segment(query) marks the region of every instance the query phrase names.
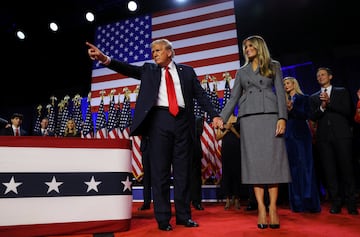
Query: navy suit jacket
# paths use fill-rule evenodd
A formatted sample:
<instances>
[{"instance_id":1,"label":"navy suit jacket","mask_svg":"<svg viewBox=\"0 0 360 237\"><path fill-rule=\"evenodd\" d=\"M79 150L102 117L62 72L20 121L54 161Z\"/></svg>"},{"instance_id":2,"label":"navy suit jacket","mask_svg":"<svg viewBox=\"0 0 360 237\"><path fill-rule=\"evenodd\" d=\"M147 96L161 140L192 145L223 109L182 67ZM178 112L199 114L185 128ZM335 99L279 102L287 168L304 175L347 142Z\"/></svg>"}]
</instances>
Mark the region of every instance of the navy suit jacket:
<instances>
[{"instance_id":1,"label":"navy suit jacket","mask_svg":"<svg viewBox=\"0 0 360 237\"><path fill-rule=\"evenodd\" d=\"M1 133L1 135L6 136L13 136L15 135L14 132L13 128L10 126L11 127L3 128L3 129ZM20 127L20 136L27 136L28 134L28 132Z\"/></svg>"},{"instance_id":2,"label":"navy suit jacket","mask_svg":"<svg viewBox=\"0 0 360 237\"><path fill-rule=\"evenodd\" d=\"M145 63L141 66L137 66L122 62L121 62L113 58L107 67L122 74L136 79L141 80L140 88L136 103L134 116L130 130L130 135L146 135L148 125L147 124L147 117L153 106L156 105L161 79L161 68L159 65L152 63ZM175 64L178 73L185 102L185 110L189 123L191 134L194 139L195 124L194 107L194 98L196 98L202 109L208 112L211 118L219 116L217 112L213 108L213 106L207 96L206 92L202 87L193 68L187 65Z\"/></svg>"},{"instance_id":3,"label":"navy suit jacket","mask_svg":"<svg viewBox=\"0 0 360 237\"><path fill-rule=\"evenodd\" d=\"M293 98L293 108L292 110L288 112L288 120L286 125L286 129L285 138L289 137L302 138L306 138L304 137L311 139L311 134L307 120L309 118L310 110L309 96L307 95L295 94Z\"/></svg>"}]
</instances>

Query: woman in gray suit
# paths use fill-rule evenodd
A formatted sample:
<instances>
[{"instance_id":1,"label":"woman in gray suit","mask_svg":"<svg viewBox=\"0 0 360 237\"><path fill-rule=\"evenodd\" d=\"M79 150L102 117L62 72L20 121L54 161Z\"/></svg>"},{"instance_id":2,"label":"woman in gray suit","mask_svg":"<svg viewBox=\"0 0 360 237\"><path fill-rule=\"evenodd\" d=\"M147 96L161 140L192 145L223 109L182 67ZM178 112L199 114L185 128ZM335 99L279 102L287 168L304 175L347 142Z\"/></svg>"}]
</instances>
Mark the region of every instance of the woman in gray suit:
<instances>
[{"instance_id":1,"label":"woman in gray suit","mask_svg":"<svg viewBox=\"0 0 360 237\"><path fill-rule=\"evenodd\" d=\"M263 229L269 227L275 229L280 228L279 218L277 210L278 187L279 183L289 183L291 179L284 137L286 127L287 115L287 111L285 93L282 81L281 64L271 58L266 43L262 37L255 35L247 38L242 42L243 54L245 58L245 63L237 72L235 81L230 100L227 103L220 115L226 122L234 110L235 106L239 106L238 115L240 118L241 149L242 169L242 182L245 184L250 184L254 185L254 190L258 206L258 228ZM268 187L270 201L269 208L269 223L267 220L264 199L265 187Z\"/></svg>"}]
</instances>

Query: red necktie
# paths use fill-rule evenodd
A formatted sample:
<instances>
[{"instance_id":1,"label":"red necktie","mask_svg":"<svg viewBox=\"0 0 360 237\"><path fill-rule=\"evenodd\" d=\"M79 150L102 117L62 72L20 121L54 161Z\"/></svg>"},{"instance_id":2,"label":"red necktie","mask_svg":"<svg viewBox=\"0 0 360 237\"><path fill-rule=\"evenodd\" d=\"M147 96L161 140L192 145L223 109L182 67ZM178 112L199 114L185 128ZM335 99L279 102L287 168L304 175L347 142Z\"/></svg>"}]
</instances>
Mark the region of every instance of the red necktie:
<instances>
[{"instance_id":1,"label":"red necktie","mask_svg":"<svg viewBox=\"0 0 360 237\"><path fill-rule=\"evenodd\" d=\"M165 75L167 91L169 106L169 112L174 116L178 115L179 109L177 102L175 90L173 80L171 75L169 71L169 67L166 67L165 70Z\"/></svg>"},{"instance_id":2,"label":"red necktie","mask_svg":"<svg viewBox=\"0 0 360 237\"><path fill-rule=\"evenodd\" d=\"M19 128L16 128L16 131L15 136L20 136L19 132Z\"/></svg>"}]
</instances>

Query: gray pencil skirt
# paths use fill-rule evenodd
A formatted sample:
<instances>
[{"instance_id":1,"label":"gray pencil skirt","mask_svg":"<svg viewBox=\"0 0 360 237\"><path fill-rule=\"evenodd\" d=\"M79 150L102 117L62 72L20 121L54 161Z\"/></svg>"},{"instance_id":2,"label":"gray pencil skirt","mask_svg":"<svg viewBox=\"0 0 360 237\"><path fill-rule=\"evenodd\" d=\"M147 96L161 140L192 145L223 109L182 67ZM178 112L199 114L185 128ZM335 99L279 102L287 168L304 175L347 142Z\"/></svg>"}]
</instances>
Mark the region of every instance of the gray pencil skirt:
<instances>
[{"instance_id":1,"label":"gray pencil skirt","mask_svg":"<svg viewBox=\"0 0 360 237\"><path fill-rule=\"evenodd\" d=\"M245 184L267 184L286 183L291 182L291 177L284 136L278 137L275 136L276 129L276 125L278 118L277 114L259 114L243 117L240 120L241 152L242 170L242 182Z\"/></svg>"}]
</instances>

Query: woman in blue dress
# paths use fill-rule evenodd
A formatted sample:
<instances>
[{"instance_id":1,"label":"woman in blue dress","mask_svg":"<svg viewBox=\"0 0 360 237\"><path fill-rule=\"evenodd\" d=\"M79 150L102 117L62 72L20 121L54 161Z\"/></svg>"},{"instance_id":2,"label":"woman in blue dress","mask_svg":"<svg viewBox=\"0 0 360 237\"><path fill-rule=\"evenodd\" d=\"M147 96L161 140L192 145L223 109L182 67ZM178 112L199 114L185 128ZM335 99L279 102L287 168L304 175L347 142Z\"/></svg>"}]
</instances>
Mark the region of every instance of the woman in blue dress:
<instances>
[{"instance_id":1,"label":"woman in blue dress","mask_svg":"<svg viewBox=\"0 0 360 237\"><path fill-rule=\"evenodd\" d=\"M288 118L285 136L286 145L288 156L292 181L289 185L289 199L290 207L293 212L310 212L315 213L321 211L320 201L314 169L312 146L312 138L310 129L307 122L310 109L309 104L309 99L308 95L304 94L300 88L298 81L293 77L285 77L283 80L285 90L287 96Z\"/></svg>"}]
</instances>

